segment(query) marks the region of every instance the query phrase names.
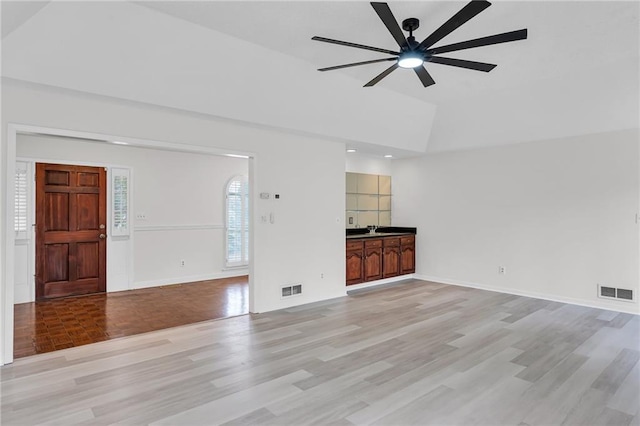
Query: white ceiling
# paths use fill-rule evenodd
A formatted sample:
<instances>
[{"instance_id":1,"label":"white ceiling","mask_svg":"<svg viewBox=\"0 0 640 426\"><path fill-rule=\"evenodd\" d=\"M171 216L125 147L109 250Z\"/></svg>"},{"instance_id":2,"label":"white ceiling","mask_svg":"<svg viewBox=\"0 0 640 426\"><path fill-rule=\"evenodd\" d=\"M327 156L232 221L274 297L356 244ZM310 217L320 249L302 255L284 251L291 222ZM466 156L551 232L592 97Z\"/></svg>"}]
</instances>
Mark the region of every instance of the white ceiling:
<instances>
[{"instance_id":1,"label":"white ceiling","mask_svg":"<svg viewBox=\"0 0 640 426\"><path fill-rule=\"evenodd\" d=\"M382 63L322 73L315 68L384 57L374 52L312 41L311 37L316 35L396 50L395 43L368 2L289 1L103 2L55 2L48 4L2 2L4 77L146 102L250 122L329 136L374 153L392 152L397 155L495 145L638 127L639 104L639 2L591 1L499 1L441 41L441 45L523 28L530 32L527 40L451 53L444 56L499 64L490 74L435 64L426 66L438 84L424 89L412 71L399 69L373 88L360 87L390 64ZM415 35L419 41L457 12L466 1L389 2L398 22L408 17L420 18L421 26Z\"/></svg>"}]
</instances>

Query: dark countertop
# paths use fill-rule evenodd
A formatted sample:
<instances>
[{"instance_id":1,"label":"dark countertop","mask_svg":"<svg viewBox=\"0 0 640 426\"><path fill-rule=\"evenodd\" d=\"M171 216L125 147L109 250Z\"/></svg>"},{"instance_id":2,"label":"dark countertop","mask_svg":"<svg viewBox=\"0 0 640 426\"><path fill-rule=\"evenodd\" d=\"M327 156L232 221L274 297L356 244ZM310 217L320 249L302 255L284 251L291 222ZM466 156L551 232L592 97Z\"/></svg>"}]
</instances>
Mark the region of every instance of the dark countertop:
<instances>
[{"instance_id":1,"label":"dark countertop","mask_svg":"<svg viewBox=\"0 0 640 426\"><path fill-rule=\"evenodd\" d=\"M417 228L411 227L378 227L373 235L367 228L346 229L346 239L371 238L378 238L394 236L409 235L413 235L417 234Z\"/></svg>"},{"instance_id":2,"label":"dark countertop","mask_svg":"<svg viewBox=\"0 0 640 426\"><path fill-rule=\"evenodd\" d=\"M415 235L415 233L405 232L377 232L372 234L371 233L351 235L347 235L346 238L347 240L352 239L375 238L390 237L394 236Z\"/></svg>"}]
</instances>

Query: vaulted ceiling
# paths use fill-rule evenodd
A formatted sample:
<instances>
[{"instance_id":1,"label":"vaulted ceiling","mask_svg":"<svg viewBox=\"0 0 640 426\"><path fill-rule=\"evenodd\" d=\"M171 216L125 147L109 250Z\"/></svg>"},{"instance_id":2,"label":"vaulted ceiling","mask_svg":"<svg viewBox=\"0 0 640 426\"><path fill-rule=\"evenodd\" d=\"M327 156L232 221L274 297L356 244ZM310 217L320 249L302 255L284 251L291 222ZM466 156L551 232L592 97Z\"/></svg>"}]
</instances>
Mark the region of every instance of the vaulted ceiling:
<instances>
[{"instance_id":1,"label":"vaulted ceiling","mask_svg":"<svg viewBox=\"0 0 640 426\"><path fill-rule=\"evenodd\" d=\"M442 45L523 28L530 32L527 40L450 53L445 56L499 64L490 74L435 64L426 65L437 84L424 89L412 71L399 69L371 89L361 86L390 65L382 63L322 73L316 68L384 57L373 52L311 41L316 35L395 50L396 44L368 2L275 1L57 2L2 2L2 76L6 79L19 80L174 108L261 125L326 136L375 154L390 153L400 156L439 151L497 145L638 127L639 105L639 2L591 1L499 1L435 45ZM422 21L415 38L422 40L467 3L456 1L389 2L398 21L414 16Z\"/></svg>"}]
</instances>

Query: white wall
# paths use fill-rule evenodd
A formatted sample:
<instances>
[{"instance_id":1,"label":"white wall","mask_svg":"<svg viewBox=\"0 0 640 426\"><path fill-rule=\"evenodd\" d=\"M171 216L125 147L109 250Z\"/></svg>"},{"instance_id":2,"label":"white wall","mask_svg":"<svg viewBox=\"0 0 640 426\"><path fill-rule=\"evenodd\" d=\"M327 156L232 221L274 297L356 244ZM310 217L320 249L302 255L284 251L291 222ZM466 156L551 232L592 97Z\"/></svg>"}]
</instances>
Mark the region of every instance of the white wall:
<instances>
[{"instance_id":1,"label":"white wall","mask_svg":"<svg viewBox=\"0 0 640 426\"><path fill-rule=\"evenodd\" d=\"M9 145L6 132L8 123L18 123L175 143L224 148L254 153L253 168L253 264L251 270L252 311L261 312L346 295L344 264L345 147L343 143L286 133L173 110L43 87L3 81L2 106L2 169L0 173L5 181ZM6 220L12 215L9 209L2 209L2 276L3 360L10 360L12 351L11 318L7 313L13 301L6 302L14 291L8 291L7 278L7 245ZM303 295L281 300L280 286L293 283L303 283ZM261 192L280 193L281 200L260 200L257 195ZM257 218L274 213L274 223L261 223ZM2 201L6 200L7 186L2 184Z\"/></svg>"},{"instance_id":2,"label":"white wall","mask_svg":"<svg viewBox=\"0 0 640 426\"><path fill-rule=\"evenodd\" d=\"M640 205L639 162L639 134L638 129L491 148L436 154L421 158L393 161L394 197L394 222L417 227L417 275L428 279L479 286L492 289L638 313L639 269L639 227L635 218ZM636 299L633 303L607 300L596 297L599 284L634 290ZM506 276L498 274L499 265L507 266Z\"/></svg>"},{"instance_id":3,"label":"white wall","mask_svg":"<svg viewBox=\"0 0 640 426\"><path fill-rule=\"evenodd\" d=\"M2 76L102 95L195 111L238 120L360 142L388 145L401 149L424 152L435 113L435 105L378 86L375 90L362 90L364 82L338 73L319 73L315 64L228 35L127 1L52 2L2 40ZM296 41L304 40L308 48L323 49L309 40L315 33L308 24L295 34ZM396 115L399 104L405 111ZM389 116L393 117L393 126L388 125Z\"/></svg>"},{"instance_id":4,"label":"white wall","mask_svg":"<svg viewBox=\"0 0 640 426\"><path fill-rule=\"evenodd\" d=\"M248 160L228 157L164 151L58 137L29 135L19 135L17 143L17 156L52 162L84 162L110 166L123 166L131 169L132 178L130 215L133 227L131 238L113 238L109 235L108 252L107 292L152 286L246 274L248 270L224 271L224 191L227 182L233 175L248 175ZM15 303L25 302L25 292L17 288L27 279L16 280ZM136 219L136 213L144 213L145 220ZM21 265L25 263L16 256L16 262ZM180 260L185 260L185 267L180 266Z\"/></svg>"},{"instance_id":5,"label":"white wall","mask_svg":"<svg viewBox=\"0 0 640 426\"><path fill-rule=\"evenodd\" d=\"M390 176L392 171L391 164L392 160L358 153L355 153L347 153L346 158L346 172L382 175Z\"/></svg>"}]
</instances>

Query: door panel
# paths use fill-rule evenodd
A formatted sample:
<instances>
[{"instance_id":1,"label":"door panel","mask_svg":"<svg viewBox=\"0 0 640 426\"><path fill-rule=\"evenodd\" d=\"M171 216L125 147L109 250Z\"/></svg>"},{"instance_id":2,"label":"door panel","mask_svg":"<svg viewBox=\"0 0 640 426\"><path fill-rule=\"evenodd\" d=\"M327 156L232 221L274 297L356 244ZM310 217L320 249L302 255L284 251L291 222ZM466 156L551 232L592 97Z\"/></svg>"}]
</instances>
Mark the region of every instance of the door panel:
<instances>
[{"instance_id":1,"label":"door panel","mask_svg":"<svg viewBox=\"0 0 640 426\"><path fill-rule=\"evenodd\" d=\"M382 278L382 248L379 247L375 248L365 248L364 272L364 277L365 281L377 280Z\"/></svg>"},{"instance_id":2,"label":"door panel","mask_svg":"<svg viewBox=\"0 0 640 426\"><path fill-rule=\"evenodd\" d=\"M99 230L99 194L76 194L76 230Z\"/></svg>"},{"instance_id":3,"label":"door panel","mask_svg":"<svg viewBox=\"0 0 640 426\"><path fill-rule=\"evenodd\" d=\"M399 249L396 245L392 247L384 247L383 270L383 278L391 277L399 275L400 271L400 256Z\"/></svg>"},{"instance_id":4,"label":"door panel","mask_svg":"<svg viewBox=\"0 0 640 426\"><path fill-rule=\"evenodd\" d=\"M68 186L70 181L70 174L68 171L50 170L46 170L45 181L45 185L53 185Z\"/></svg>"},{"instance_id":5,"label":"door panel","mask_svg":"<svg viewBox=\"0 0 640 426\"><path fill-rule=\"evenodd\" d=\"M69 277L68 270L69 244L48 244L45 249L45 281L49 282L68 281Z\"/></svg>"},{"instance_id":6,"label":"door panel","mask_svg":"<svg viewBox=\"0 0 640 426\"><path fill-rule=\"evenodd\" d=\"M97 187L99 186L99 173L92 173L80 172L77 174L78 180L78 186Z\"/></svg>"},{"instance_id":7,"label":"door panel","mask_svg":"<svg viewBox=\"0 0 640 426\"><path fill-rule=\"evenodd\" d=\"M36 299L40 300L48 298L102 292L106 292L106 239L104 233L106 226L106 170L98 167L77 166L37 163L36 168Z\"/></svg>"},{"instance_id":8,"label":"door panel","mask_svg":"<svg viewBox=\"0 0 640 426\"><path fill-rule=\"evenodd\" d=\"M95 261L99 256L99 243L95 242L86 242L84 243L77 243L76 247L77 253L77 279L94 278L99 278L99 263Z\"/></svg>"},{"instance_id":9,"label":"door panel","mask_svg":"<svg viewBox=\"0 0 640 426\"><path fill-rule=\"evenodd\" d=\"M69 194L61 193L46 193L45 195L45 231L69 231Z\"/></svg>"}]
</instances>

